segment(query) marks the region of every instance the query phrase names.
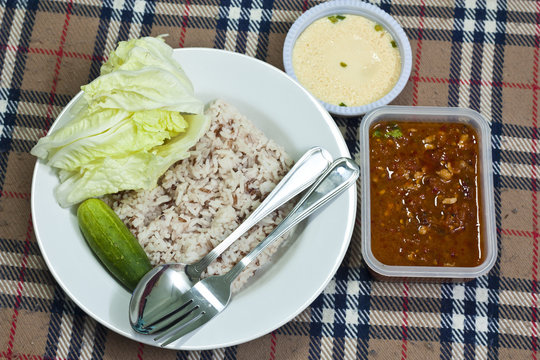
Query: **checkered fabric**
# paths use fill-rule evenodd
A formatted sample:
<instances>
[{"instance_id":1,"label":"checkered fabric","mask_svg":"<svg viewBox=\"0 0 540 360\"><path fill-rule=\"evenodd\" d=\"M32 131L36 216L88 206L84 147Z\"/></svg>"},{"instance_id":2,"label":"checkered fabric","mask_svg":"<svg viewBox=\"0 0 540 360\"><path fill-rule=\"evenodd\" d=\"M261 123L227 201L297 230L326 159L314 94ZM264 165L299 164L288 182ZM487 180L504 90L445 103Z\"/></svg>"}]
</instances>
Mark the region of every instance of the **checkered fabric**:
<instances>
[{"instance_id":1,"label":"checkered fabric","mask_svg":"<svg viewBox=\"0 0 540 360\"><path fill-rule=\"evenodd\" d=\"M174 47L213 47L244 53L282 68L281 53L285 35L294 20L317 2L282 0L187 1L183 2L128 0L79 0L21 1L0 0L0 359L350 359L361 358L386 359L539 359L539 231L538 160L540 3L532 1L459 0L455 2L428 0L372 1L393 16L404 28L413 48L413 68L409 82L394 104L468 107L478 111L491 121L495 178L496 225L500 256L489 274L469 283L436 284L374 281L361 257L359 219L345 260L324 292L300 315L272 333L245 344L212 351L189 352L165 350L134 342L109 331L79 309L54 281L40 253L32 228L30 208L30 185L35 159L28 153L80 86L97 77L100 65L118 41L141 36L168 33L167 42ZM358 156L358 119L335 118L353 155Z\"/></svg>"}]
</instances>

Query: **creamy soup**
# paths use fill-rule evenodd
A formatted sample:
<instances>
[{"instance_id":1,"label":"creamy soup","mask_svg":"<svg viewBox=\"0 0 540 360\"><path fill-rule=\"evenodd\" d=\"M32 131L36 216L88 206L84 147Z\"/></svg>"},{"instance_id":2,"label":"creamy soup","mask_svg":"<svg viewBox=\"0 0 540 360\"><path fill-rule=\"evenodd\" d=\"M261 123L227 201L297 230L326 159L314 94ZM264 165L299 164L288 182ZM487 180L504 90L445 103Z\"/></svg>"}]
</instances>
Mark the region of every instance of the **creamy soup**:
<instances>
[{"instance_id":1,"label":"creamy soup","mask_svg":"<svg viewBox=\"0 0 540 360\"><path fill-rule=\"evenodd\" d=\"M401 68L401 60L398 46L391 36L381 25L361 16L345 14L325 17L317 20L307 27L297 40L293 49L292 59L294 71L299 82L315 96L321 100L331 104L343 106L360 106L376 101L388 93L396 83L399 77Z\"/></svg>"}]
</instances>

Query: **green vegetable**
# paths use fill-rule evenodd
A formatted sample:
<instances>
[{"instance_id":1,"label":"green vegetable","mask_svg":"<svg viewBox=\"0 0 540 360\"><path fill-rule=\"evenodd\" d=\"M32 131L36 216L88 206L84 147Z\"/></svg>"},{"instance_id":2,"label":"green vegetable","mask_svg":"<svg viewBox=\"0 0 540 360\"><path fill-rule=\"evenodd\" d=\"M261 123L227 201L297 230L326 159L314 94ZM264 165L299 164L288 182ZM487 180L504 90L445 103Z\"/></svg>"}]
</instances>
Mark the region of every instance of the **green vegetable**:
<instances>
[{"instance_id":1,"label":"green vegetable","mask_svg":"<svg viewBox=\"0 0 540 360\"><path fill-rule=\"evenodd\" d=\"M341 102L339 105L339 106L346 107L347 105L345 103Z\"/></svg>"},{"instance_id":2,"label":"green vegetable","mask_svg":"<svg viewBox=\"0 0 540 360\"><path fill-rule=\"evenodd\" d=\"M377 24L374 26L375 31L382 31L383 29L383 27L381 25Z\"/></svg>"},{"instance_id":3,"label":"green vegetable","mask_svg":"<svg viewBox=\"0 0 540 360\"><path fill-rule=\"evenodd\" d=\"M391 45L393 48L397 48L397 45L395 41L393 39L391 42Z\"/></svg>"},{"instance_id":4,"label":"green vegetable","mask_svg":"<svg viewBox=\"0 0 540 360\"><path fill-rule=\"evenodd\" d=\"M385 134L383 135L387 138L393 137L394 138L398 138L402 136L403 136L403 134L401 130L397 124L393 124L392 127L393 128L388 129L387 127Z\"/></svg>"},{"instance_id":5,"label":"green vegetable","mask_svg":"<svg viewBox=\"0 0 540 360\"><path fill-rule=\"evenodd\" d=\"M375 137L380 138L382 136L382 132L381 131L377 129L378 130L374 130L372 134L372 137Z\"/></svg>"},{"instance_id":6,"label":"green vegetable","mask_svg":"<svg viewBox=\"0 0 540 360\"><path fill-rule=\"evenodd\" d=\"M102 263L109 271L115 277L127 288L132 292L139 281L152 267L146 254L134 236L109 206L99 199L89 199L81 203L77 211L77 216L80 229L89 246Z\"/></svg>"},{"instance_id":7,"label":"green vegetable","mask_svg":"<svg viewBox=\"0 0 540 360\"><path fill-rule=\"evenodd\" d=\"M346 17L342 15L333 15L326 17L333 23L337 23L337 22L345 19Z\"/></svg>"},{"instance_id":8,"label":"green vegetable","mask_svg":"<svg viewBox=\"0 0 540 360\"><path fill-rule=\"evenodd\" d=\"M195 98L192 85L181 68L172 57L172 50L161 37L147 37L119 43L117 49L110 54L109 59L101 68L101 75L89 84L82 87L84 92L82 101L76 105L71 121L38 141L30 153L44 160L58 171L61 183L55 190L55 196L61 206L67 207L89 198L130 189L148 189L156 186L157 180L170 165L189 156L188 149L193 146L208 128L210 120L202 115L204 103Z\"/></svg>"},{"instance_id":9,"label":"green vegetable","mask_svg":"<svg viewBox=\"0 0 540 360\"><path fill-rule=\"evenodd\" d=\"M388 137L398 138L402 136L404 136L403 135L400 129L394 129L386 132L385 137L390 138Z\"/></svg>"},{"instance_id":10,"label":"green vegetable","mask_svg":"<svg viewBox=\"0 0 540 360\"><path fill-rule=\"evenodd\" d=\"M347 67L347 64L343 62L340 62L340 66L343 67Z\"/></svg>"}]
</instances>

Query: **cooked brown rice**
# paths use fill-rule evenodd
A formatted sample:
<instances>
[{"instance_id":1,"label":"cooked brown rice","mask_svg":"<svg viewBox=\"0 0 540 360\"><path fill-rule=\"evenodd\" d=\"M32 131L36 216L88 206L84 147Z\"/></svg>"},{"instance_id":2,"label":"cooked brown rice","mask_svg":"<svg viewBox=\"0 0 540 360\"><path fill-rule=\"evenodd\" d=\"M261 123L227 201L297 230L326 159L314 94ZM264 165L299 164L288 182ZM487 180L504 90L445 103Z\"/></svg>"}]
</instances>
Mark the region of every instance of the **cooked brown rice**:
<instances>
[{"instance_id":1,"label":"cooked brown rice","mask_svg":"<svg viewBox=\"0 0 540 360\"><path fill-rule=\"evenodd\" d=\"M109 197L108 202L139 240L153 264L173 262L191 263L200 259L224 239L247 218L288 171L292 163L284 149L268 138L232 106L218 99L207 108L206 113L211 119L210 128L191 151L190 157L175 164L161 178L158 187L152 190L123 192ZM208 274L222 274L229 270L268 234L282 219L288 209L280 209L267 217L236 242L217 260L213 262L207 270ZM257 259L235 282L235 289L240 286L260 267L269 261L271 255L277 248L277 242Z\"/></svg>"}]
</instances>

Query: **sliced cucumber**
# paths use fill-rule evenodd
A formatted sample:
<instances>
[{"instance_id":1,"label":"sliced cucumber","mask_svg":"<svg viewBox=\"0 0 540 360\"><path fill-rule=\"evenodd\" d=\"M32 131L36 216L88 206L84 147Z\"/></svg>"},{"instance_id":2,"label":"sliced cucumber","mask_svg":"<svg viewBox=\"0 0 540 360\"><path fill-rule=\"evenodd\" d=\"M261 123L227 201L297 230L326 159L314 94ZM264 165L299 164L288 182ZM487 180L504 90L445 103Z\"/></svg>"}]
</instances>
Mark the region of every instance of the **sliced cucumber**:
<instances>
[{"instance_id":1,"label":"sliced cucumber","mask_svg":"<svg viewBox=\"0 0 540 360\"><path fill-rule=\"evenodd\" d=\"M88 199L79 205L77 212L79 226L84 237L92 250L113 276L117 278L123 285L131 291L134 289L139 281L152 267L146 254L143 249L134 236L111 208L101 200L97 199Z\"/></svg>"}]
</instances>

